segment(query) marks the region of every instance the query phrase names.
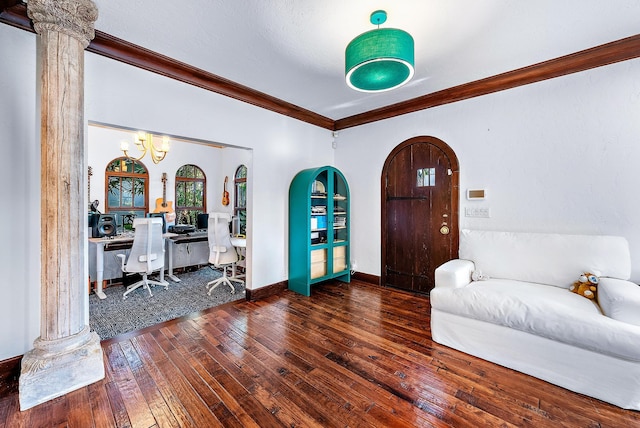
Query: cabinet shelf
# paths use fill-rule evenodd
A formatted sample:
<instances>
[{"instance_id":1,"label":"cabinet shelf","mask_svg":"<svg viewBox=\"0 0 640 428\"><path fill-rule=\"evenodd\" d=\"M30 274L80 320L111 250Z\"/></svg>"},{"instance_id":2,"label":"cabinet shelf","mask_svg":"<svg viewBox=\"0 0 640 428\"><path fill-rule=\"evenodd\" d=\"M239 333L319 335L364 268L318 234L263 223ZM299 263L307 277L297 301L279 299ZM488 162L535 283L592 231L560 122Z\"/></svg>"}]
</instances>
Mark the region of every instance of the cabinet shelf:
<instances>
[{"instance_id":1,"label":"cabinet shelf","mask_svg":"<svg viewBox=\"0 0 640 428\"><path fill-rule=\"evenodd\" d=\"M337 278L345 282L350 282L349 207L349 189L346 180L340 171L330 166L301 170L294 178L289 188L289 289L307 296L311 295L311 285L330 279Z\"/></svg>"}]
</instances>

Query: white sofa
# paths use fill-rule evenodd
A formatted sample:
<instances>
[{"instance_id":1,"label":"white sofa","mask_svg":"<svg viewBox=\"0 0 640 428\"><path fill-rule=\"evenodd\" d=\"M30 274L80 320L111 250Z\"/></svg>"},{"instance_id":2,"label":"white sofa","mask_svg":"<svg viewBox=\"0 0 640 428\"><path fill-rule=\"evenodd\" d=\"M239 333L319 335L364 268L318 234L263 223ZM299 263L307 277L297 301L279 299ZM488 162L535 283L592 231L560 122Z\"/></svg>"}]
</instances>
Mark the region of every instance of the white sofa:
<instances>
[{"instance_id":1,"label":"white sofa","mask_svg":"<svg viewBox=\"0 0 640 428\"><path fill-rule=\"evenodd\" d=\"M435 287L430 293L432 338L436 342L533 376L576 392L591 396L627 409L640 410L640 287L630 281L630 257L627 240L621 237L461 230L459 259L451 260L435 270ZM569 291L569 286L585 271L599 271L598 303Z\"/></svg>"}]
</instances>

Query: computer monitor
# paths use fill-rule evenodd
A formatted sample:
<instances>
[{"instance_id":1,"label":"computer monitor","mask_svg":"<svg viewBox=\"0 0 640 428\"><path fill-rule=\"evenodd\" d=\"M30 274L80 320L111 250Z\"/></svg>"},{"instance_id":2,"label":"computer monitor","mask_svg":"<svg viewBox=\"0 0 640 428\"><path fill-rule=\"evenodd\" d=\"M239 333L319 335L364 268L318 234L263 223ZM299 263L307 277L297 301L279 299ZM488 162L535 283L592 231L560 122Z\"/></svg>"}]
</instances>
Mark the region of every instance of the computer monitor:
<instances>
[{"instance_id":1,"label":"computer monitor","mask_svg":"<svg viewBox=\"0 0 640 428\"><path fill-rule=\"evenodd\" d=\"M232 236L239 236L241 231L240 224L240 217L238 216L234 216L232 217L231 228L231 232Z\"/></svg>"},{"instance_id":2,"label":"computer monitor","mask_svg":"<svg viewBox=\"0 0 640 428\"><path fill-rule=\"evenodd\" d=\"M207 213L201 213L197 215L197 229L207 229L208 227L208 222L209 214Z\"/></svg>"},{"instance_id":3,"label":"computer monitor","mask_svg":"<svg viewBox=\"0 0 640 428\"><path fill-rule=\"evenodd\" d=\"M158 217L162 218L163 222L163 233L165 233L167 232L167 228L166 221L164 213L149 213L148 212L147 217Z\"/></svg>"},{"instance_id":4,"label":"computer monitor","mask_svg":"<svg viewBox=\"0 0 640 428\"><path fill-rule=\"evenodd\" d=\"M94 221L97 221L97 219L99 215L96 213L92 212L88 212L88 228L92 229L94 225Z\"/></svg>"}]
</instances>

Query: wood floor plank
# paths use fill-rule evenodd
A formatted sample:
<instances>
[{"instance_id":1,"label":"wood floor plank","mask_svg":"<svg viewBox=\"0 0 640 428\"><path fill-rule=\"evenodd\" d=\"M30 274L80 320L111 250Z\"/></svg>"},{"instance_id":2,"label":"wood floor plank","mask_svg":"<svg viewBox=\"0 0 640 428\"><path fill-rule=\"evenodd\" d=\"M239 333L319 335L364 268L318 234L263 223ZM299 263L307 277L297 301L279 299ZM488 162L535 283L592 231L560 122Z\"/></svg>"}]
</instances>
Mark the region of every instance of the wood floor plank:
<instances>
[{"instance_id":1,"label":"wood floor plank","mask_svg":"<svg viewBox=\"0 0 640 428\"><path fill-rule=\"evenodd\" d=\"M217 389L221 387L220 395L226 403L233 407L233 401L236 401L243 411L237 417L248 426L252 426L255 422L259 426L285 426L274 415L267 406L264 406L254 395L255 388L251 387L252 391L249 391L246 386L248 382L237 379L237 377L244 380L245 376L235 364L231 363L231 367L235 367L238 370L228 370L229 366L225 366L226 357L219 359L214 358L211 352L211 348L207 349L209 342L203 341L203 349L195 353L194 357L198 360L200 364L215 381L211 386ZM234 397L227 400L225 394ZM219 356L223 354L214 352L213 354ZM245 418L245 413L253 422ZM252 381L248 384L253 385Z\"/></svg>"},{"instance_id":2,"label":"wood floor plank","mask_svg":"<svg viewBox=\"0 0 640 428\"><path fill-rule=\"evenodd\" d=\"M92 411L86 411L91 409L88 388L80 388L80 389L73 391L66 395L67 403L68 401L68 409L65 417L66 421L65 425L71 428L86 428L95 427L94 418Z\"/></svg>"},{"instance_id":3,"label":"wood floor plank","mask_svg":"<svg viewBox=\"0 0 640 428\"><path fill-rule=\"evenodd\" d=\"M8 388L9 394L0 398L0 428L79 427L287 427L543 427L640 427L640 412L625 410L432 342L431 338L429 298L353 281L348 284L335 281L314 286L310 298L287 290L256 302L237 301L103 342L106 379L21 412L16 387Z\"/></svg>"},{"instance_id":4,"label":"wood floor plank","mask_svg":"<svg viewBox=\"0 0 640 428\"><path fill-rule=\"evenodd\" d=\"M90 407L92 414L95 428L111 428L115 427L115 423L104 384L106 383L103 381L91 384L86 388L89 396Z\"/></svg>"},{"instance_id":5,"label":"wood floor plank","mask_svg":"<svg viewBox=\"0 0 640 428\"><path fill-rule=\"evenodd\" d=\"M105 385L106 392L110 403L116 427L131 427L131 422L125 406L123 400L120 390L115 382L107 382Z\"/></svg>"},{"instance_id":6,"label":"wood floor plank","mask_svg":"<svg viewBox=\"0 0 640 428\"><path fill-rule=\"evenodd\" d=\"M144 363L136 351L134 345L129 341L125 341L120 343L122 351L128 363L132 373L142 393L157 424L163 427L175 427L177 428L181 426L171 411L159 390L155 381L147 371Z\"/></svg>"},{"instance_id":7,"label":"wood floor plank","mask_svg":"<svg viewBox=\"0 0 640 428\"><path fill-rule=\"evenodd\" d=\"M157 344L153 338L149 335L150 340L147 340L147 335L141 335L131 339L131 342L145 366L148 373L162 396L167 408L171 413L181 427L196 427L195 423L186 410L180 400L175 394L170 381L156 364L153 355L160 355L157 361L166 361L167 359L164 352L155 347Z\"/></svg>"},{"instance_id":8,"label":"wood floor plank","mask_svg":"<svg viewBox=\"0 0 640 428\"><path fill-rule=\"evenodd\" d=\"M245 408L248 403L249 394L238 384L233 381L223 369L204 352L198 351L188 357L188 361L197 370L199 374L219 397L239 425L248 428L252 427L257 428L260 426L254 417L259 417L252 412L257 403L252 402L250 406ZM233 422L229 420L225 420L223 424L228 425ZM262 413L261 416L267 417L267 413Z\"/></svg>"},{"instance_id":9,"label":"wood floor plank","mask_svg":"<svg viewBox=\"0 0 640 428\"><path fill-rule=\"evenodd\" d=\"M155 423L155 419L143 394L133 375L124 355L121 348L121 344L117 343L106 348L105 352L114 374L113 383L117 386L128 416L133 426L151 426Z\"/></svg>"},{"instance_id":10,"label":"wood floor plank","mask_svg":"<svg viewBox=\"0 0 640 428\"><path fill-rule=\"evenodd\" d=\"M58 427L59 426L67 426L67 419L69 411L69 406L67 398L67 396L58 397L48 401L38 406L38 410L32 414L29 423L30 426L37 426L41 427L50 426Z\"/></svg>"},{"instance_id":11,"label":"wood floor plank","mask_svg":"<svg viewBox=\"0 0 640 428\"><path fill-rule=\"evenodd\" d=\"M173 391L176 396L180 401L189 415L193 419L195 426L199 427L206 426L222 426L206 404L201 399L192 386L170 359L163 359L158 362L158 367L165 376L170 380Z\"/></svg>"},{"instance_id":12,"label":"wood floor plank","mask_svg":"<svg viewBox=\"0 0 640 428\"><path fill-rule=\"evenodd\" d=\"M5 396L7 397L0 398L0 428L4 428L7 426L6 423L7 417L9 413L10 403L9 405L8 401L14 399L15 396Z\"/></svg>"},{"instance_id":13,"label":"wood floor plank","mask_svg":"<svg viewBox=\"0 0 640 428\"><path fill-rule=\"evenodd\" d=\"M18 394L14 393L6 397L0 402L0 406L2 406L6 415L4 422L4 428L20 428L33 426L38 427L30 423L31 415L37 412L36 408L27 412L21 412L19 408L19 401Z\"/></svg>"}]
</instances>

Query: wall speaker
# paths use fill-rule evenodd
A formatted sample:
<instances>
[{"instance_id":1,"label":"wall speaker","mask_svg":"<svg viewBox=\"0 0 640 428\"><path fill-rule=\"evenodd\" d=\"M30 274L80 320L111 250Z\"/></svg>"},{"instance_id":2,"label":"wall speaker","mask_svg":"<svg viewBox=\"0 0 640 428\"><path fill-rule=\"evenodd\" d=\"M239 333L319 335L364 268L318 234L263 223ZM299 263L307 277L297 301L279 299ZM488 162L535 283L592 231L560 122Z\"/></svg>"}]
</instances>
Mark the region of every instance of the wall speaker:
<instances>
[{"instance_id":1,"label":"wall speaker","mask_svg":"<svg viewBox=\"0 0 640 428\"><path fill-rule=\"evenodd\" d=\"M115 236L117 232L116 217L114 214L94 214L92 221L92 237L95 238L108 237Z\"/></svg>"}]
</instances>

